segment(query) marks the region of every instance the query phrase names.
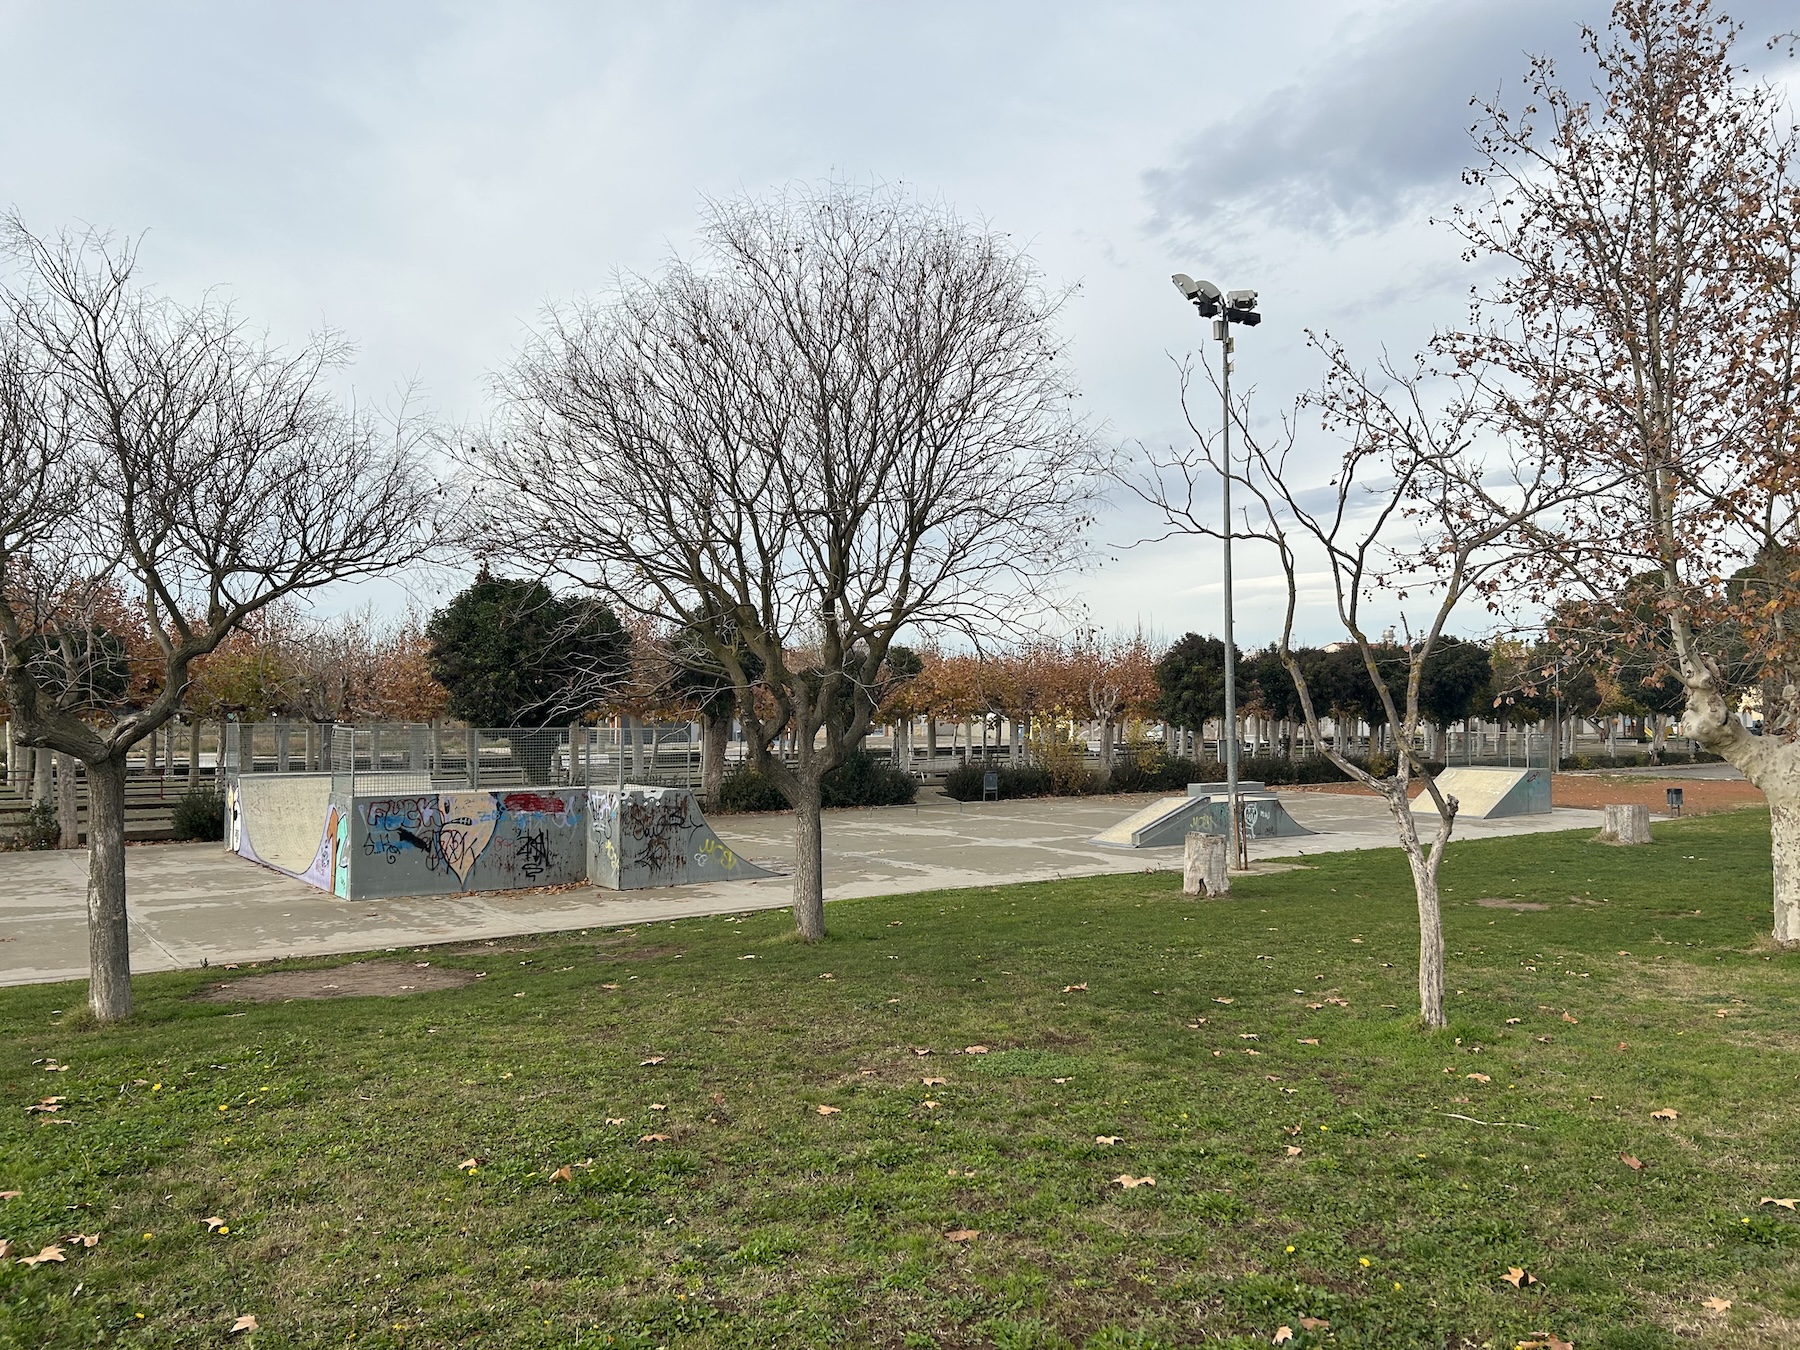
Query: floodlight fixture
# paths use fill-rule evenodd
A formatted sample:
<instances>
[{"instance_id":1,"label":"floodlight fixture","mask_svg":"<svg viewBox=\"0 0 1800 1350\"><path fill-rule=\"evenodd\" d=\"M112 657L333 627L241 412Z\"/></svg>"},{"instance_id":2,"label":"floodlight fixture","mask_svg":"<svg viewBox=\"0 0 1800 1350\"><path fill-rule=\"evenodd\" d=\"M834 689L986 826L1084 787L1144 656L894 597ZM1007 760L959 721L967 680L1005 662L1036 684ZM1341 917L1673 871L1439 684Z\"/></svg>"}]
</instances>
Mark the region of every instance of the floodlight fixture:
<instances>
[{"instance_id":1,"label":"floodlight fixture","mask_svg":"<svg viewBox=\"0 0 1800 1350\"><path fill-rule=\"evenodd\" d=\"M1219 288L1208 281L1196 280L1184 273L1177 273L1170 278L1186 299L1193 303L1202 317L1213 317L1220 313L1224 298Z\"/></svg>"}]
</instances>

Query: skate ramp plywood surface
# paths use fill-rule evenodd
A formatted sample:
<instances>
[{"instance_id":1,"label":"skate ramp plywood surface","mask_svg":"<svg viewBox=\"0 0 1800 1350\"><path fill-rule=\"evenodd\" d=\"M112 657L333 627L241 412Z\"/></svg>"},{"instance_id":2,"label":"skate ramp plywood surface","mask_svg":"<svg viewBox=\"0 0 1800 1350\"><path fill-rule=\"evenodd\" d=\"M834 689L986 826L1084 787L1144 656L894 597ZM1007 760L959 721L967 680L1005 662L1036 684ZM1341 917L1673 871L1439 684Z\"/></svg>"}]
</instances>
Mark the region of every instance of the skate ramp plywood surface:
<instances>
[{"instance_id":1,"label":"skate ramp plywood surface","mask_svg":"<svg viewBox=\"0 0 1800 1350\"><path fill-rule=\"evenodd\" d=\"M243 775L235 783L236 837L240 854L294 876L304 876L319 857L331 804L332 777L328 774L296 775Z\"/></svg>"},{"instance_id":2,"label":"skate ramp plywood surface","mask_svg":"<svg viewBox=\"0 0 1800 1350\"><path fill-rule=\"evenodd\" d=\"M1471 819L1494 819L1512 816L1549 813L1551 809L1551 777L1548 769L1519 769L1476 767L1456 767L1447 769L1435 778L1440 791L1447 796L1455 796L1459 803L1459 816Z\"/></svg>"}]
</instances>

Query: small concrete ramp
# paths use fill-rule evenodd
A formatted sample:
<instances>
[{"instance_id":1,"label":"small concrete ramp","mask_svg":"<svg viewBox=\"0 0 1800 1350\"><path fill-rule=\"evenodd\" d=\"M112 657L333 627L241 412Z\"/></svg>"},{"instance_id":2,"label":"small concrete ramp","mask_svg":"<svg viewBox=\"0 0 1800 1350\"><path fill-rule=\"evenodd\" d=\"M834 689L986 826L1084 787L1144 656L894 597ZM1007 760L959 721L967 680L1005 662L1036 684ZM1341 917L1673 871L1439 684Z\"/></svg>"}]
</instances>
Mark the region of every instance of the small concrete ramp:
<instances>
[{"instance_id":1,"label":"small concrete ramp","mask_svg":"<svg viewBox=\"0 0 1800 1350\"><path fill-rule=\"evenodd\" d=\"M1106 847L1125 849L1180 844L1188 832L1188 820L1206 810L1209 799L1184 796L1164 797L1146 806L1093 837L1089 842Z\"/></svg>"},{"instance_id":2,"label":"small concrete ramp","mask_svg":"<svg viewBox=\"0 0 1800 1350\"><path fill-rule=\"evenodd\" d=\"M594 885L617 890L646 888L697 882L765 878L774 874L751 863L723 842L707 821L693 792L686 789L629 785L589 790L589 879Z\"/></svg>"},{"instance_id":3,"label":"small concrete ramp","mask_svg":"<svg viewBox=\"0 0 1800 1350\"><path fill-rule=\"evenodd\" d=\"M1227 821L1227 796L1222 787L1207 795L1197 795L1196 789L1214 785L1190 785L1189 796L1161 798L1090 839L1091 843L1110 848L1150 848L1182 845L1188 833L1224 834ZM1249 838L1309 835L1313 833L1294 820L1276 796L1256 784L1238 794Z\"/></svg>"},{"instance_id":4,"label":"small concrete ramp","mask_svg":"<svg viewBox=\"0 0 1800 1350\"><path fill-rule=\"evenodd\" d=\"M326 834L331 802L332 778L330 774L288 775L239 775L228 797L233 817L230 834L237 853L299 878L306 875L319 857Z\"/></svg>"},{"instance_id":5,"label":"small concrete ramp","mask_svg":"<svg viewBox=\"0 0 1800 1350\"><path fill-rule=\"evenodd\" d=\"M1238 794L1246 835L1250 838L1309 836L1317 833L1295 821L1275 794L1264 791ZM1227 795L1220 793L1207 799L1208 809L1194 818L1190 828L1197 832L1224 835L1227 831Z\"/></svg>"},{"instance_id":6,"label":"small concrete ramp","mask_svg":"<svg viewBox=\"0 0 1800 1350\"><path fill-rule=\"evenodd\" d=\"M1441 793L1458 798L1460 817L1467 819L1490 819L1533 814L1548 814L1552 808L1550 771L1544 768L1522 769L1479 767L1453 767L1437 775L1436 781Z\"/></svg>"}]
</instances>

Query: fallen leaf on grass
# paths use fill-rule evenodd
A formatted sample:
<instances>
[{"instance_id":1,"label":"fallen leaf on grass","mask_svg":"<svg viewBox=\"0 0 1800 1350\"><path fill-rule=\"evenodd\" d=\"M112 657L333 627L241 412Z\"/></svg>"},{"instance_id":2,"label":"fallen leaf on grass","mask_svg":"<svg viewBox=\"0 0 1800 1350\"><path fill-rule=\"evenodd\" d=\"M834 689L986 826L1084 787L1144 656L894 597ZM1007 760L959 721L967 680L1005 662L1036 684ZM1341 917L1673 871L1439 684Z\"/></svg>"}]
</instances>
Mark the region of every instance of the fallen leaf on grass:
<instances>
[{"instance_id":1,"label":"fallen leaf on grass","mask_svg":"<svg viewBox=\"0 0 1800 1350\"><path fill-rule=\"evenodd\" d=\"M203 1220L209 1232L229 1231L227 1221L218 1216L210 1216Z\"/></svg>"},{"instance_id":2,"label":"fallen leaf on grass","mask_svg":"<svg viewBox=\"0 0 1800 1350\"><path fill-rule=\"evenodd\" d=\"M10 1258L13 1254L14 1250L12 1243L9 1239L0 1239L0 1259Z\"/></svg>"},{"instance_id":3,"label":"fallen leaf on grass","mask_svg":"<svg viewBox=\"0 0 1800 1350\"><path fill-rule=\"evenodd\" d=\"M1506 1019L1506 1025L1516 1025L1521 1023L1522 1019L1515 1017Z\"/></svg>"},{"instance_id":4,"label":"fallen leaf on grass","mask_svg":"<svg viewBox=\"0 0 1800 1350\"><path fill-rule=\"evenodd\" d=\"M1732 1307L1732 1301L1714 1295L1702 1300L1702 1306L1713 1312L1724 1312Z\"/></svg>"},{"instance_id":5,"label":"fallen leaf on grass","mask_svg":"<svg viewBox=\"0 0 1800 1350\"><path fill-rule=\"evenodd\" d=\"M1063 989L1063 993L1085 992L1089 989L1086 981L1080 983L1067 985Z\"/></svg>"},{"instance_id":6,"label":"fallen leaf on grass","mask_svg":"<svg viewBox=\"0 0 1800 1350\"><path fill-rule=\"evenodd\" d=\"M925 1048L913 1047L913 1053L917 1056L922 1057L929 1056L932 1052L930 1048Z\"/></svg>"},{"instance_id":7,"label":"fallen leaf on grass","mask_svg":"<svg viewBox=\"0 0 1800 1350\"><path fill-rule=\"evenodd\" d=\"M1153 1187L1157 1184L1154 1176L1133 1177L1129 1174L1123 1174L1111 1180L1127 1190L1147 1185Z\"/></svg>"},{"instance_id":8,"label":"fallen leaf on grass","mask_svg":"<svg viewBox=\"0 0 1800 1350\"><path fill-rule=\"evenodd\" d=\"M1491 1083L1491 1076L1480 1073L1471 1073L1464 1076L1469 1080L1475 1081L1485 1084Z\"/></svg>"},{"instance_id":9,"label":"fallen leaf on grass","mask_svg":"<svg viewBox=\"0 0 1800 1350\"><path fill-rule=\"evenodd\" d=\"M1510 1268L1500 1279L1516 1288L1523 1288L1540 1283L1537 1279L1521 1268L1515 1266Z\"/></svg>"},{"instance_id":10,"label":"fallen leaf on grass","mask_svg":"<svg viewBox=\"0 0 1800 1350\"><path fill-rule=\"evenodd\" d=\"M1051 1079L1053 1083L1058 1085L1065 1084L1072 1081L1072 1077L1059 1077Z\"/></svg>"},{"instance_id":11,"label":"fallen leaf on grass","mask_svg":"<svg viewBox=\"0 0 1800 1350\"><path fill-rule=\"evenodd\" d=\"M841 1113L839 1108L833 1106L821 1104L816 1107L817 1114L823 1116Z\"/></svg>"},{"instance_id":12,"label":"fallen leaf on grass","mask_svg":"<svg viewBox=\"0 0 1800 1350\"><path fill-rule=\"evenodd\" d=\"M638 1142L668 1142L672 1137L661 1133L652 1133L639 1136Z\"/></svg>"},{"instance_id":13,"label":"fallen leaf on grass","mask_svg":"<svg viewBox=\"0 0 1800 1350\"><path fill-rule=\"evenodd\" d=\"M41 1099L38 1103L26 1106L24 1110L28 1113L47 1113L59 1111L62 1103L66 1102L66 1097L56 1096Z\"/></svg>"},{"instance_id":14,"label":"fallen leaf on grass","mask_svg":"<svg viewBox=\"0 0 1800 1350\"><path fill-rule=\"evenodd\" d=\"M1302 1329L1309 1331L1324 1330L1329 1329L1331 1324L1327 1319L1304 1317L1298 1322Z\"/></svg>"},{"instance_id":15,"label":"fallen leaf on grass","mask_svg":"<svg viewBox=\"0 0 1800 1350\"><path fill-rule=\"evenodd\" d=\"M981 1230L967 1229L950 1230L944 1235L949 1242L971 1242L979 1236Z\"/></svg>"},{"instance_id":16,"label":"fallen leaf on grass","mask_svg":"<svg viewBox=\"0 0 1800 1350\"><path fill-rule=\"evenodd\" d=\"M230 1329L231 1334L242 1332L259 1330L258 1318L253 1314L247 1314L237 1318Z\"/></svg>"},{"instance_id":17,"label":"fallen leaf on grass","mask_svg":"<svg viewBox=\"0 0 1800 1350\"><path fill-rule=\"evenodd\" d=\"M1121 1142L1122 1136L1100 1136L1098 1135L1094 1138L1096 1143L1102 1145L1115 1145Z\"/></svg>"},{"instance_id":18,"label":"fallen leaf on grass","mask_svg":"<svg viewBox=\"0 0 1800 1350\"><path fill-rule=\"evenodd\" d=\"M920 1105L929 1110L935 1110L941 1103L934 1100L923 1100Z\"/></svg>"},{"instance_id":19,"label":"fallen leaf on grass","mask_svg":"<svg viewBox=\"0 0 1800 1350\"><path fill-rule=\"evenodd\" d=\"M1294 1336L1293 1328L1285 1324L1278 1327L1272 1338L1272 1344L1282 1344L1293 1341Z\"/></svg>"},{"instance_id":20,"label":"fallen leaf on grass","mask_svg":"<svg viewBox=\"0 0 1800 1350\"><path fill-rule=\"evenodd\" d=\"M1762 1197L1758 1205L1773 1205L1787 1209L1795 1212L1798 1202L1792 1198Z\"/></svg>"},{"instance_id":21,"label":"fallen leaf on grass","mask_svg":"<svg viewBox=\"0 0 1800 1350\"><path fill-rule=\"evenodd\" d=\"M1313 1046L1317 1046L1321 1043L1318 1038L1302 1038L1297 1041L1298 1044Z\"/></svg>"},{"instance_id":22,"label":"fallen leaf on grass","mask_svg":"<svg viewBox=\"0 0 1800 1350\"><path fill-rule=\"evenodd\" d=\"M460 1170L472 1172L485 1162L486 1158L476 1157L471 1157L464 1160L457 1165Z\"/></svg>"},{"instance_id":23,"label":"fallen leaf on grass","mask_svg":"<svg viewBox=\"0 0 1800 1350\"><path fill-rule=\"evenodd\" d=\"M1292 1157L1301 1155L1303 1151L1302 1147L1290 1145L1286 1147L1286 1156Z\"/></svg>"},{"instance_id":24,"label":"fallen leaf on grass","mask_svg":"<svg viewBox=\"0 0 1800 1350\"><path fill-rule=\"evenodd\" d=\"M100 1241L100 1234L90 1234L74 1233L62 1240L66 1243L88 1249L96 1247Z\"/></svg>"},{"instance_id":25,"label":"fallen leaf on grass","mask_svg":"<svg viewBox=\"0 0 1800 1350\"><path fill-rule=\"evenodd\" d=\"M1678 1110L1666 1108L1651 1112L1651 1119L1672 1121L1677 1119L1679 1115Z\"/></svg>"},{"instance_id":26,"label":"fallen leaf on grass","mask_svg":"<svg viewBox=\"0 0 1800 1350\"><path fill-rule=\"evenodd\" d=\"M560 1181L565 1182L573 1182L572 1167L565 1165L555 1170L550 1176L549 1180L553 1183Z\"/></svg>"},{"instance_id":27,"label":"fallen leaf on grass","mask_svg":"<svg viewBox=\"0 0 1800 1350\"><path fill-rule=\"evenodd\" d=\"M1572 1024L1578 1024L1578 1019L1566 1010L1561 1013L1561 1018L1564 1022Z\"/></svg>"},{"instance_id":28,"label":"fallen leaf on grass","mask_svg":"<svg viewBox=\"0 0 1800 1350\"><path fill-rule=\"evenodd\" d=\"M649 1110L659 1112L667 1111L667 1105L663 1103L656 1103L654 1102L649 1104Z\"/></svg>"},{"instance_id":29,"label":"fallen leaf on grass","mask_svg":"<svg viewBox=\"0 0 1800 1350\"><path fill-rule=\"evenodd\" d=\"M47 1262L64 1263L66 1259L62 1246L58 1245L52 1245L42 1248L36 1256L18 1258L18 1264L32 1266Z\"/></svg>"},{"instance_id":30,"label":"fallen leaf on grass","mask_svg":"<svg viewBox=\"0 0 1800 1350\"><path fill-rule=\"evenodd\" d=\"M640 1067L646 1067L659 1065L665 1062L665 1057L661 1055L652 1055L640 1061Z\"/></svg>"},{"instance_id":31,"label":"fallen leaf on grass","mask_svg":"<svg viewBox=\"0 0 1800 1350\"><path fill-rule=\"evenodd\" d=\"M965 1048L964 1053L970 1055L984 1055L989 1053L988 1047L981 1045L973 1045Z\"/></svg>"},{"instance_id":32,"label":"fallen leaf on grass","mask_svg":"<svg viewBox=\"0 0 1800 1350\"><path fill-rule=\"evenodd\" d=\"M1518 1350L1574 1350L1572 1343L1563 1340L1550 1333L1541 1333L1543 1339L1535 1339L1518 1342Z\"/></svg>"},{"instance_id":33,"label":"fallen leaf on grass","mask_svg":"<svg viewBox=\"0 0 1800 1350\"><path fill-rule=\"evenodd\" d=\"M0 1201L9 1200L13 1198L17 1198L23 1194L18 1190L10 1190L8 1191L0 1191Z\"/></svg>"},{"instance_id":34,"label":"fallen leaf on grass","mask_svg":"<svg viewBox=\"0 0 1800 1350\"><path fill-rule=\"evenodd\" d=\"M1621 1152L1619 1156L1621 1162L1635 1172L1644 1170L1646 1165L1639 1159L1627 1153Z\"/></svg>"},{"instance_id":35,"label":"fallen leaf on grass","mask_svg":"<svg viewBox=\"0 0 1800 1350\"><path fill-rule=\"evenodd\" d=\"M947 1080L942 1077L935 1077L929 1076L922 1079L922 1084L927 1087L947 1085Z\"/></svg>"},{"instance_id":36,"label":"fallen leaf on grass","mask_svg":"<svg viewBox=\"0 0 1800 1350\"><path fill-rule=\"evenodd\" d=\"M617 1126L627 1123L625 1118L605 1118L605 1124L609 1126Z\"/></svg>"},{"instance_id":37,"label":"fallen leaf on grass","mask_svg":"<svg viewBox=\"0 0 1800 1350\"><path fill-rule=\"evenodd\" d=\"M1228 997L1216 997L1212 1000L1216 1003L1228 1005L1233 1003L1235 999Z\"/></svg>"},{"instance_id":38,"label":"fallen leaf on grass","mask_svg":"<svg viewBox=\"0 0 1800 1350\"><path fill-rule=\"evenodd\" d=\"M604 990L611 990L615 991L619 989L620 985L616 983L603 983L599 987Z\"/></svg>"}]
</instances>

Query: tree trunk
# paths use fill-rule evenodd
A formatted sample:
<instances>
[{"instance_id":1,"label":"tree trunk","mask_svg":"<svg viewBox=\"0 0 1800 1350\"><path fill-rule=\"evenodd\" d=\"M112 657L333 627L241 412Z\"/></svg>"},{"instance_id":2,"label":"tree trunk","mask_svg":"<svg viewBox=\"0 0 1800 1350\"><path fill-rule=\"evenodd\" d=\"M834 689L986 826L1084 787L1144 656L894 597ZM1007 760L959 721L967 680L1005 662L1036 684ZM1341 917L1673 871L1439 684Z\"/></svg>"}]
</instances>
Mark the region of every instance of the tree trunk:
<instances>
[{"instance_id":1,"label":"tree trunk","mask_svg":"<svg viewBox=\"0 0 1800 1350\"><path fill-rule=\"evenodd\" d=\"M1445 950L1437 872L1443 849L1451 832L1440 816L1440 836L1428 857L1421 843L1410 805L1404 794L1396 789L1387 802L1399 828L1400 840L1413 875L1419 920L1419 984L1421 1021L1429 1028L1438 1029L1448 1024L1444 1008ZM1430 801L1429 794L1421 800Z\"/></svg>"},{"instance_id":2,"label":"tree trunk","mask_svg":"<svg viewBox=\"0 0 1800 1350\"><path fill-rule=\"evenodd\" d=\"M121 1020L131 1015L130 959L125 876L125 763L122 755L87 765L90 800L89 841L88 926L90 957L90 1005L95 1017L104 1022Z\"/></svg>"},{"instance_id":3,"label":"tree trunk","mask_svg":"<svg viewBox=\"0 0 1800 1350\"><path fill-rule=\"evenodd\" d=\"M793 889L793 907L798 931L802 939L809 942L822 940L825 936L822 875L822 828L819 784L802 782L795 808L795 869Z\"/></svg>"},{"instance_id":4,"label":"tree trunk","mask_svg":"<svg viewBox=\"0 0 1800 1350\"><path fill-rule=\"evenodd\" d=\"M57 815L59 830L59 848L75 849L80 847L78 780L74 756L59 751L55 756L56 796Z\"/></svg>"},{"instance_id":5,"label":"tree trunk","mask_svg":"<svg viewBox=\"0 0 1800 1350\"><path fill-rule=\"evenodd\" d=\"M51 801L53 797L52 751L43 747L35 747L33 751L33 767L32 798L33 804L41 804Z\"/></svg>"},{"instance_id":6,"label":"tree trunk","mask_svg":"<svg viewBox=\"0 0 1800 1350\"><path fill-rule=\"evenodd\" d=\"M190 719L188 725L187 786L190 791L197 789L199 780L200 748L203 724L198 718Z\"/></svg>"},{"instance_id":7,"label":"tree trunk","mask_svg":"<svg viewBox=\"0 0 1800 1350\"><path fill-rule=\"evenodd\" d=\"M722 717L702 717L702 793L710 809L717 809L723 777L731 719L729 714Z\"/></svg>"},{"instance_id":8,"label":"tree trunk","mask_svg":"<svg viewBox=\"0 0 1800 1350\"><path fill-rule=\"evenodd\" d=\"M926 725L927 770L935 769L935 762L938 752L938 725L934 714L928 716Z\"/></svg>"}]
</instances>

